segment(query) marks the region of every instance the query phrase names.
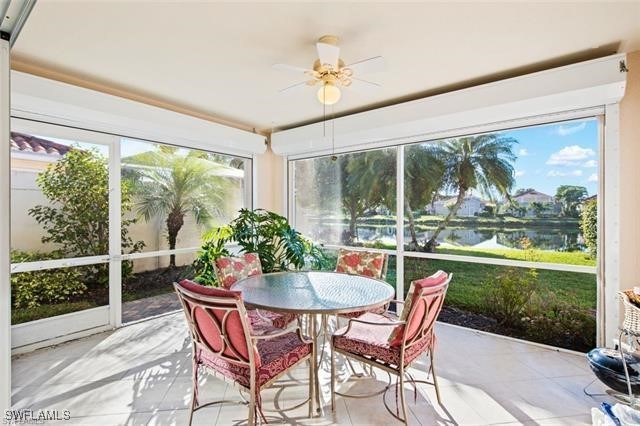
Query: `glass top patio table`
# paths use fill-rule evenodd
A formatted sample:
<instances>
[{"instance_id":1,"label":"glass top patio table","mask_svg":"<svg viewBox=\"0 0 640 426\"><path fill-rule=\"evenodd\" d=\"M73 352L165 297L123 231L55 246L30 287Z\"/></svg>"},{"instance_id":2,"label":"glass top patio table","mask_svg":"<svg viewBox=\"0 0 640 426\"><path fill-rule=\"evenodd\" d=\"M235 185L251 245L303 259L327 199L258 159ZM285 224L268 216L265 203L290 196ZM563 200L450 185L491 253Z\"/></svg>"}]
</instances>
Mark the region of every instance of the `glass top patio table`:
<instances>
[{"instance_id":1,"label":"glass top patio table","mask_svg":"<svg viewBox=\"0 0 640 426\"><path fill-rule=\"evenodd\" d=\"M301 272L282 272L257 275L242 280L233 285L233 290L241 291L245 303L253 307L282 312L316 314L336 314L362 311L381 306L392 300L394 293L393 287L385 282L377 279L360 276L334 272L309 271Z\"/></svg>"}]
</instances>

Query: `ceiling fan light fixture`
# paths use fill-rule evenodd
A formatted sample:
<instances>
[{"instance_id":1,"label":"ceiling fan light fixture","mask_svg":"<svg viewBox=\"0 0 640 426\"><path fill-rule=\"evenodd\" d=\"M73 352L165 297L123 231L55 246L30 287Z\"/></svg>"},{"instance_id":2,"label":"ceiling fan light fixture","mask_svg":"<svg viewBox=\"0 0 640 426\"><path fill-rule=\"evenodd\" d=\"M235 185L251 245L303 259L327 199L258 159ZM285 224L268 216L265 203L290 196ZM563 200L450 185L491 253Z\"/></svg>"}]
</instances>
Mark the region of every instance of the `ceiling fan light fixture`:
<instances>
[{"instance_id":1,"label":"ceiling fan light fixture","mask_svg":"<svg viewBox=\"0 0 640 426\"><path fill-rule=\"evenodd\" d=\"M341 96L341 92L339 88L333 84L329 83L325 83L318 89L317 96L319 102L325 105L332 105L336 103L340 100Z\"/></svg>"}]
</instances>

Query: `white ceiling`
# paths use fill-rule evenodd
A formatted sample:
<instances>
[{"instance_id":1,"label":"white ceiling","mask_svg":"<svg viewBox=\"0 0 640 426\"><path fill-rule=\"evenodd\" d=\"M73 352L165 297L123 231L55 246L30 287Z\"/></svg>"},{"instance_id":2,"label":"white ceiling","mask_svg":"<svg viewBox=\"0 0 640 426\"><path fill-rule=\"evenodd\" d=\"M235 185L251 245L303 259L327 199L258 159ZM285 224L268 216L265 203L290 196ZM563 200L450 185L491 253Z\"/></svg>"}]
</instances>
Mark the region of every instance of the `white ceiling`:
<instances>
[{"instance_id":1,"label":"white ceiling","mask_svg":"<svg viewBox=\"0 0 640 426\"><path fill-rule=\"evenodd\" d=\"M289 96L278 94L278 90L301 80L296 76L273 70L270 65L280 62L309 67L315 58L314 41L323 34L335 34L341 38L342 57L347 63L378 55L385 56L388 71L368 78L384 85L379 91L365 94L347 90L334 110L339 114L470 84L606 54L640 49L640 2L574 3L413 3L407 4L339 3L241 4L205 2L88 2L50 0L37 3L13 50L17 62L31 64L171 103L175 105L261 129L285 127L322 118L322 109L312 88Z\"/></svg>"}]
</instances>

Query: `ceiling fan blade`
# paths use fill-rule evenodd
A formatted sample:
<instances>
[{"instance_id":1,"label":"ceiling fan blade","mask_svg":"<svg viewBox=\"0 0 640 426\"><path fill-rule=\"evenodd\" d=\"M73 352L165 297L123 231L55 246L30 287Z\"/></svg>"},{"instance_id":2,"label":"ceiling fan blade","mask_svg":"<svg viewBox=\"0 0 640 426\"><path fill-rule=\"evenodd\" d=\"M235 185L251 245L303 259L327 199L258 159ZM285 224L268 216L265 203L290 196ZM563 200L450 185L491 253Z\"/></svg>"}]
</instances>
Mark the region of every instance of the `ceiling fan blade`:
<instances>
[{"instance_id":1,"label":"ceiling fan blade","mask_svg":"<svg viewBox=\"0 0 640 426\"><path fill-rule=\"evenodd\" d=\"M311 76L314 72L313 70L301 67L285 64L278 63L273 65L272 64L272 68L277 70L289 72L301 73L306 74L311 74Z\"/></svg>"},{"instance_id":2,"label":"ceiling fan blade","mask_svg":"<svg viewBox=\"0 0 640 426\"><path fill-rule=\"evenodd\" d=\"M307 86L309 86L308 85L307 81L303 81L284 88L280 90L279 89L279 93L284 94L294 93Z\"/></svg>"},{"instance_id":3,"label":"ceiling fan blade","mask_svg":"<svg viewBox=\"0 0 640 426\"><path fill-rule=\"evenodd\" d=\"M351 78L351 83L348 87L349 89L353 89L354 91L359 92L369 93L381 88L381 84L364 80L357 78Z\"/></svg>"},{"instance_id":4,"label":"ceiling fan blade","mask_svg":"<svg viewBox=\"0 0 640 426\"><path fill-rule=\"evenodd\" d=\"M381 56L378 56L363 60L347 65L342 68L347 68L353 71L354 74L360 75L364 74L375 73L385 71L386 66L384 58Z\"/></svg>"},{"instance_id":5,"label":"ceiling fan blade","mask_svg":"<svg viewBox=\"0 0 640 426\"><path fill-rule=\"evenodd\" d=\"M318 56L321 64L327 64L331 66L335 69L337 69L340 51L339 47L334 45L320 42L316 43Z\"/></svg>"}]
</instances>

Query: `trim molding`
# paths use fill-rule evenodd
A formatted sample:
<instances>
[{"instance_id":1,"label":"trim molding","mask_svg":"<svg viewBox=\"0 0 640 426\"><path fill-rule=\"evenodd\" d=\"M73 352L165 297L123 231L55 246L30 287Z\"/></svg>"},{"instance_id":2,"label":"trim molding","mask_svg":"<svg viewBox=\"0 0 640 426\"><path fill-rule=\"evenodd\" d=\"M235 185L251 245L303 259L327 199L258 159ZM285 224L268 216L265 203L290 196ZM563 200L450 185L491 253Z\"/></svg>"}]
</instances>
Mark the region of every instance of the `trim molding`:
<instances>
[{"instance_id":1,"label":"trim molding","mask_svg":"<svg viewBox=\"0 0 640 426\"><path fill-rule=\"evenodd\" d=\"M316 123L271 134L272 148L276 154L292 156L305 155L310 157L329 154L334 145L336 152L360 149L368 149L431 140L444 133L471 127L487 126L509 128L513 122L531 117L547 117L547 121L553 121L553 116L571 111L578 112L619 102L624 94L626 83L626 74L619 72L619 63L627 57L620 54L478 86L338 118L329 123L334 127L334 142L323 134L323 123Z\"/></svg>"},{"instance_id":2,"label":"trim molding","mask_svg":"<svg viewBox=\"0 0 640 426\"><path fill-rule=\"evenodd\" d=\"M76 86L152 106L230 127L264 136L269 134L268 130L262 129L257 129L249 124L228 119L167 101L133 91L120 88L104 83L97 82L68 73L63 72L39 65L21 58L16 54L12 59L11 70L22 72L36 76Z\"/></svg>"}]
</instances>

